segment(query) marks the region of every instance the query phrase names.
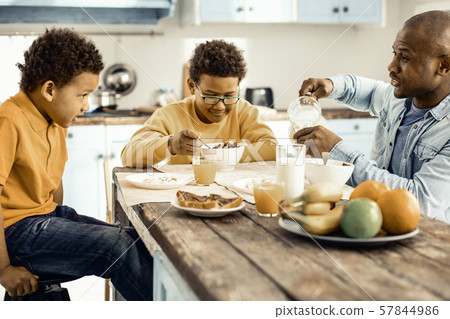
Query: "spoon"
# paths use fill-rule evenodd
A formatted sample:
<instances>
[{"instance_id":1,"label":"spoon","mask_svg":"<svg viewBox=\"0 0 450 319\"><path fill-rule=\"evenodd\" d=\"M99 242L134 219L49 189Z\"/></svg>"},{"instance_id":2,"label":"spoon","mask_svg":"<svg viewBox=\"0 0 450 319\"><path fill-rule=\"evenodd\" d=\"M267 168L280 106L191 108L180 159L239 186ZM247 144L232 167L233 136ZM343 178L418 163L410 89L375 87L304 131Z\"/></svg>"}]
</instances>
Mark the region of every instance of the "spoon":
<instances>
[{"instance_id":1,"label":"spoon","mask_svg":"<svg viewBox=\"0 0 450 319\"><path fill-rule=\"evenodd\" d=\"M208 148L210 149L211 147L204 142L201 138L198 138L200 142Z\"/></svg>"},{"instance_id":2,"label":"spoon","mask_svg":"<svg viewBox=\"0 0 450 319\"><path fill-rule=\"evenodd\" d=\"M330 157L330 153L328 152L322 152L321 154L322 156L324 165L326 165L328 160Z\"/></svg>"}]
</instances>

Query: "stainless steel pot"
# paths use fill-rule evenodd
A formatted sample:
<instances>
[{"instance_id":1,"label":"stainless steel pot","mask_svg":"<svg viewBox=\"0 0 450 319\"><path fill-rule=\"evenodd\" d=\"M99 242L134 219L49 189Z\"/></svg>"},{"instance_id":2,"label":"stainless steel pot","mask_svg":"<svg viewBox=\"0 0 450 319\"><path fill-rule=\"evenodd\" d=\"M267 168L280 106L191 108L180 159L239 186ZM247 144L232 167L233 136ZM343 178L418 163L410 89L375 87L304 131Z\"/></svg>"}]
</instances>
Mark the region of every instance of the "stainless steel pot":
<instances>
[{"instance_id":1,"label":"stainless steel pot","mask_svg":"<svg viewBox=\"0 0 450 319\"><path fill-rule=\"evenodd\" d=\"M117 102L121 95L116 93L116 92L105 89L103 89L100 85L91 95L92 98L90 102L91 107L102 108L102 107L106 107L112 109L118 108L117 107Z\"/></svg>"},{"instance_id":2,"label":"stainless steel pot","mask_svg":"<svg viewBox=\"0 0 450 319\"><path fill-rule=\"evenodd\" d=\"M104 74L104 82L105 88L121 95L126 95L130 93L135 88L137 80L136 74L134 70L129 65L123 64L114 64L107 69Z\"/></svg>"},{"instance_id":3,"label":"stainless steel pot","mask_svg":"<svg viewBox=\"0 0 450 319\"><path fill-rule=\"evenodd\" d=\"M91 94L89 102L92 108L94 107L98 109L103 108L116 109L118 105L118 101L120 97L129 94L135 88L137 79L135 71L129 65L123 64L115 64L106 69L103 75L103 82L105 89L100 86Z\"/></svg>"}]
</instances>

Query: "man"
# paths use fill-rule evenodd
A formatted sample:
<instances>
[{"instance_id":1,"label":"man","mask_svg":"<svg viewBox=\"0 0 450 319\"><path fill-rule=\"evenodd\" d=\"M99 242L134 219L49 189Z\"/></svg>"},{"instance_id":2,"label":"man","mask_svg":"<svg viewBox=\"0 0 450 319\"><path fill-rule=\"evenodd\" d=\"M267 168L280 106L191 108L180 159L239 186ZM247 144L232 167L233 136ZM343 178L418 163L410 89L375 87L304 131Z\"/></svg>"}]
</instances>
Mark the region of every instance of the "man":
<instances>
[{"instance_id":1,"label":"man","mask_svg":"<svg viewBox=\"0 0 450 319\"><path fill-rule=\"evenodd\" d=\"M382 182L393 188L405 188L412 192L419 200L422 213L431 217L450 223L450 125L450 14L442 11L431 11L414 16L404 23L393 44L394 57L388 68L391 79L391 85L381 82L351 75L332 77L325 79L308 79L301 85L300 96L310 91L315 98L328 97L349 105L353 110L368 111L373 115L379 117L371 157L375 162L369 160L359 151L328 130L322 127L306 128L297 132L294 136L298 143L303 143L307 140L312 140L318 148L319 153L326 151L331 153L331 158L356 164L355 169L349 183L355 186L366 180L374 180Z\"/></svg>"}]
</instances>

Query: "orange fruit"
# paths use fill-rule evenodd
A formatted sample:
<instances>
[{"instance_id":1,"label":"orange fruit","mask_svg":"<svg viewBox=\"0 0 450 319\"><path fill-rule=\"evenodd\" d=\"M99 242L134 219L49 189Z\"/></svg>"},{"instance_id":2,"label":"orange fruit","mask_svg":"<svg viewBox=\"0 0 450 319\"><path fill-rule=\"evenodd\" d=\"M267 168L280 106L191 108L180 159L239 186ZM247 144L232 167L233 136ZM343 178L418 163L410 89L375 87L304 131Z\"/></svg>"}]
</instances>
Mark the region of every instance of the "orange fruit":
<instances>
[{"instance_id":1,"label":"orange fruit","mask_svg":"<svg viewBox=\"0 0 450 319\"><path fill-rule=\"evenodd\" d=\"M381 194L391 189L389 186L381 182L371 180L367 180L355 187L350 196L349 199L350 200L358 198L367 198L372 200L376 202Z\"/></svg>"},{"instance_id":2,"label":"orange fruit","mask_svg":"<svg viewBox=\"0 0 450 319\"><path fill-rule=\"evenodd\" d=\"M383 217L382 229L391 234L401 234L410 232L418 225L421 215L419 203L416 197L409 191L405 189L392 189L394 190L387 191L379 196L377 203L381 209Z\"/></svg>"}]
</instances>

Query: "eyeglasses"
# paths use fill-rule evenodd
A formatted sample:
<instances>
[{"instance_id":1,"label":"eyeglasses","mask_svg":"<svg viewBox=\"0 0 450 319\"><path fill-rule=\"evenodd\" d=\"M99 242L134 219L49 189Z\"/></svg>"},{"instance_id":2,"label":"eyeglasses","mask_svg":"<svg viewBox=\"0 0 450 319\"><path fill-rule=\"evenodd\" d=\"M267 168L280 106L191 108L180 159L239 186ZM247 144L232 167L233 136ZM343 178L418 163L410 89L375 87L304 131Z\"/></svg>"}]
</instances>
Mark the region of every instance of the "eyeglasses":
<instances>
[{"instance_id":1,"label":"eyeglasses","mask_svg":"<svg viewBox=\"0 0 450 319\"><path fill-rule=\"evenodd\" d=\"M194 81L195 86L199 92L205 104L214 105L221 101L226 105L231 105L235 104L239 101L240 97L239 98L240 89L238 85L238 96L226 96L222 98L217 96L209 95L203 95L202 93L195 82Z\"/></svg>"}]
</instances>

